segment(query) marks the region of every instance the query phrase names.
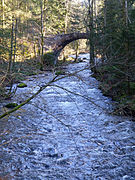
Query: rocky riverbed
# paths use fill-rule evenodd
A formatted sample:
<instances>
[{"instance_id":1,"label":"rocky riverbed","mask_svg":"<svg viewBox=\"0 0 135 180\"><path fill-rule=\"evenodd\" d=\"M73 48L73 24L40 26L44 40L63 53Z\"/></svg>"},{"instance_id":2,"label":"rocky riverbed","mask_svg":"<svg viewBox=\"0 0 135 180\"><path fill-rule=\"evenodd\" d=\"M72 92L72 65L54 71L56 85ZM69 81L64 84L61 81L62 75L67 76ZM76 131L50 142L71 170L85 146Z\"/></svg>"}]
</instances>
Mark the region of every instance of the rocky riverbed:
<instances>
[{"instance_id":1,"label":"rocky riverbed","mask_svg":"<svg viewBox=\"0 0 135 180\"><path fill-rule=\"evenodd\" d=\"M72 73L80 70L86 67L86 69L77 73L73 76L66 77L54 83L42 91L37 97L33 99L27 104L20 109L9 116L0 120L0 177L5 177L12 180L79 180L135 180L135 141L134 137L135 123L131 121L129 117L120 117L112 115L111 114L113 103L108 97L103 96L101 91L98 88L98 83L96 79L91 76L91 72L88 68L88 54L85 55L80 55L80 57L87 58L83 62L71 64L66 67L66 73ZM55 76L51 72L36 76L28 77L26 81L27 87L17 89L16 95L12 101L19 104L34 93L44 84L50 81ZM0 105L1 113L6 110L3 106L8 102L4 102ZM60 75L59 77L64 77L64 75Z\"/></svg>"}]
</instances>

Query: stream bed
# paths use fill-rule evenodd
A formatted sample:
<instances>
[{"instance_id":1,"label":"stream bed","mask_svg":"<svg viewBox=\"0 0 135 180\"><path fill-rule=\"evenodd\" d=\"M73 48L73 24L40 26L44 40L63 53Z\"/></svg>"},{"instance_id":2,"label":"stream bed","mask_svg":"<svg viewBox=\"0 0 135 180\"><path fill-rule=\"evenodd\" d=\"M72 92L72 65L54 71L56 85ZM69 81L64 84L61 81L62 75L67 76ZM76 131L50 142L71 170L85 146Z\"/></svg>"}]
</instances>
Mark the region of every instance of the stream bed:
<instances>
[{"instance_id":1,"label":"stream bed","mask_svg":"<svg viewBox=\"0 0 135 180\"><path fill-rule=\"evenodd\" d=\"M68 73L73 73L86 67L86 69L79 72L73 76L66 77L54 83L42 91L41 93L20 109L9 116L0 120L0 177L13 180L135 180L135 141L134 137L135 123L127 117L121 117L110 114L113 108L113 103L110 98L103 96L102 92L98 89L99 82L91 76L91 72L88 68L88 54L84 54L79 56L83 58L83 62L70 64L66 67L65 72ZM36 92L44 84L50 81L54 75L50 72L29 77L24 81L28 86L22 89L18 88L15 96L12 101L19 104ZM1 112L5 110L3 107L9 100L0 104ZM60 75L59 77L64 77L64 75Z\"/></svg>"}]
</instances>

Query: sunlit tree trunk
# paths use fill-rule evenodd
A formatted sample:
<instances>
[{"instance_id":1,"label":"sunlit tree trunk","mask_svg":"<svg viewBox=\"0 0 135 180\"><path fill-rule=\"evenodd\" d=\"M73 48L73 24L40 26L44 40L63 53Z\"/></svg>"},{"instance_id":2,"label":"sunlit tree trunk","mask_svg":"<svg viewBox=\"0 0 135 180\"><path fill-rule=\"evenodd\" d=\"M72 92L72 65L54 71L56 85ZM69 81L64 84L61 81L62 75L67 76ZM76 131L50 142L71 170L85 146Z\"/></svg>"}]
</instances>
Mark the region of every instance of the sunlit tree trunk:
<instances>
[{"instance_id":1,"label":"sunlit tree trunk","mask_svg":"<svg viewBox=\"0 0 135 180\"><path fill-rule=\"evenodd\" d=\"M69 6L69 1L67 0L65 0L66 13L65 18L65 35L67 33L68 25L68 20Z\"/></svg>"},{"instance_id":2,"label":"sunlit tree trunk","mask_svg":"<svg viewBox=\"0 0 135 180\"><path fill-rule=\"evenodd\" d=\"M123 12L124 22L127 27L128 25L128 5L127 0L123 0Z\"/></svg>"},{"instance_id":3,"label":"sunlit tree trunk","mask_svg":"<svg viewBox=\"0 0 135 180\"><path fill-rule=\"evenodd\" d=\"M5 5L5 0L1 0L2 10L2 27L4 30L5 26L5 16L4 11L5 7L4 9Z\"/></svg>"},{"instance_id":4,"label":"sunlit tree trunk","mask_svg":"<svg viewBox=\"0 0 135 180\"><path fill-rule=\"evenodd\" d=\"M17 39L17 33L18 21L16 17L15 26L15 30L14 43L14 52L13 65L14 66L15 61L16 57L16 53Z\"/></svg>"},{"instance_id":5,"label":"sunlit tree trunk","mask_svg":"<svg viewBox=\"0 0 135 180\"><path fill-rule=\"evenodd\" d=\"M67 32L68 34L68 22L69 18L68 15L69 17L70 4L69 6L70 0L65 0L65 11L66 11L64 23L65 23L64 30L65 35ZM66 59L65 54L65 50L63 49L62 54L62 58L64 62Z\"/></svg>"}]
</instances>

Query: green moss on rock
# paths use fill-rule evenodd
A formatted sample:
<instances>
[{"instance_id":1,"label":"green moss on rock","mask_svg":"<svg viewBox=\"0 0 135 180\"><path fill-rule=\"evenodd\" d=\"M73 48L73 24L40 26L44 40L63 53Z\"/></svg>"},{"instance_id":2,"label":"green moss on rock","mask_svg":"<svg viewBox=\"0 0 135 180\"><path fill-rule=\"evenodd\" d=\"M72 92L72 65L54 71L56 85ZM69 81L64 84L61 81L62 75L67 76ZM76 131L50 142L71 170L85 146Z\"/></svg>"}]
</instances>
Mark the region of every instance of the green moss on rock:
<instances>
[{"instance_id":1,"label":"green moss on rock","mask_svg":"<svg viewBox=\"0 0 135 180\"><path fill-rule=\"evenodd\" d=\"M21 83L16 86L19 88L23 88L28 86L24 83Z\"/></svg>"},{"instance_id":2,"label":"green moss on rock","mask_svg":"<svg viewBox=\"0 0 135 180\"><path fill-rule=\"evenodd\" d=\"M59 71L55 72L55 75L65 75L65 72L63 71Z\"/></svg>"}]
</instances>

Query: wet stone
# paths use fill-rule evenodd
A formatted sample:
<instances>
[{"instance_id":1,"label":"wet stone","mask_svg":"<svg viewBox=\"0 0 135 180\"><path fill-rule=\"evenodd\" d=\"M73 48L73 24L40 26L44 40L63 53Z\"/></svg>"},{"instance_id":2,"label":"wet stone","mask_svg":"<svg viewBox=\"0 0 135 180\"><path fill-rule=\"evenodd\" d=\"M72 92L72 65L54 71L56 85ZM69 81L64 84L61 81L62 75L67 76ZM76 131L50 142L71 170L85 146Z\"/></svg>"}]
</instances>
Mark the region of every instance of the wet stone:
<instances>
[{"instance_id":1,"label":"wet stone","mask_svg":"<svg viewBox=\"0 0 135 180\"><path fill-rule=\"evenodd\" d=\"M57 164L63 166L65 165L69 165L70 164L69 159L63 159L65 158L61 159L58 159Z\"/></svg>"}]
</instances>

